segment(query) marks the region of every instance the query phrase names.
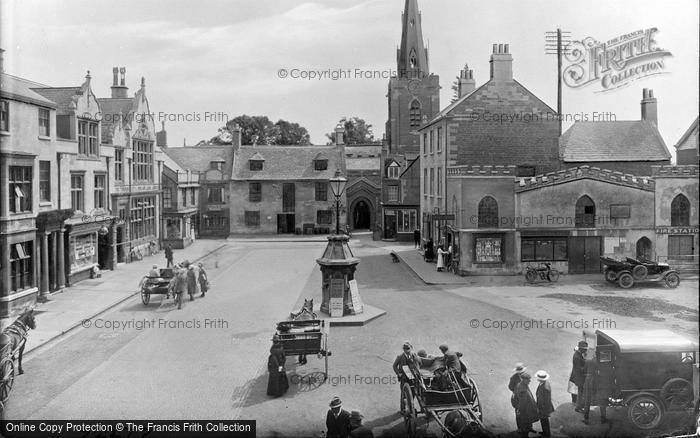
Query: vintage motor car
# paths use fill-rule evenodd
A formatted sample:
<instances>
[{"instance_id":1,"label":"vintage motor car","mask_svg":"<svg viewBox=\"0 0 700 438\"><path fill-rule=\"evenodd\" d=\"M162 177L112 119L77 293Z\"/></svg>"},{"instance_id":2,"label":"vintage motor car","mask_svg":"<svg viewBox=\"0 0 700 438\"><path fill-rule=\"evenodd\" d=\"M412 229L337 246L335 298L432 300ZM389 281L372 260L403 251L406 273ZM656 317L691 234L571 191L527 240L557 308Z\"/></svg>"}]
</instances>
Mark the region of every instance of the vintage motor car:
<instances>
[{"instance_id":1,"label":"vintage motor car","mask_svg":"<svg viewBox=\"0 0 700 438\"><path fill-rule=\"evenodd\" d=\"M598 389L608 393L610 405L627 406L627 416L631 423L639 429L653 429L661 425L666 414L671 411L692 411L697 404L698 396L698 343L687 339L668 330L597 330L593 332L584 329L584 337L589 343L589 351L595 351L598 364Z\"/></svg>"},{"instance_id":2,"label":"vintage motor car","mask_svg":"<svg viewBox=\"0 0 700 438\"><path fill-rule=\"evenodd\" d=\"M663 281L670 288L676 288L680 283L680 276L677 270L671 268L667 263L661 263L643 259L636 259L627 257L623 260L619 260L608 257L600 257L601 262L605 265L604 274L604 278L611 283L617 283L621 288L631 288L636 281Z\"/></svg>"}]
</instances>

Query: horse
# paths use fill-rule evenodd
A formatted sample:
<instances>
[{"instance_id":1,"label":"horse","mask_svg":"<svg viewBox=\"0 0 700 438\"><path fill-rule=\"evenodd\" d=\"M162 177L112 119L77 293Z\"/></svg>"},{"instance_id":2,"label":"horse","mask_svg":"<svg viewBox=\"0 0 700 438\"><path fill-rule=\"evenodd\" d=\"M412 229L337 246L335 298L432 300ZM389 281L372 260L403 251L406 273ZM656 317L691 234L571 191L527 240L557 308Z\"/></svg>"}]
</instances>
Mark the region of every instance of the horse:
<instances>
[{"instance_id":1,"label":"horse","mask_svg":"<svg viewBox=\"0 0 700 438\"><path fill-rule=\"evenodd\" d=\"M33 308L29 308L22 313L17 319L0 333L0 354L5 355L11 355L19 348L18 361L18 375L23 374L22 362L23 354L25 348L28 331L36 328L36 323Z\"/></svg>"},{"instance_id":2,"label":"horse","mask_svg":"<svg viewBox=\"0 0 700 438\"><path fill-rule=\"evenodd\" d=\"M460 409L451 411L446 415L444 423L446 430L443 435L444 437L455 438L496 438L495 434L486 429L484 425L473 411Z\"/></svg>"},{"instance_id":3,"label":"horse","mask_svg":"<svg viewBox=\"0 0 700 438\"><path fill-rule=\"evenodd\" d=\"M291 312L288 320L295 321L301 321L312 320L317 319L317 314L313 312L313 299L305 299L302 308L297 312ZM306 355L300 354L298 357L298 363L302 365L307 363Z\"/></svg>"}]
</instances>

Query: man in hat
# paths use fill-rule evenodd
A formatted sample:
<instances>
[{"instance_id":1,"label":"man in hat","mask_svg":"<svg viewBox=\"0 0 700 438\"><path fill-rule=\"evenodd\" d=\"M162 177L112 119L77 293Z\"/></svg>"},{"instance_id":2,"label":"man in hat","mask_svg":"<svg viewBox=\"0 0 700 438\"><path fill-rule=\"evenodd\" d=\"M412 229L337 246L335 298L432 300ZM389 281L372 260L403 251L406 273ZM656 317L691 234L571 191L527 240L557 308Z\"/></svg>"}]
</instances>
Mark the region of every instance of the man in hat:
<instances>
[{"instance_id":1,"label":"man in hat","mask_svg":"<svg viewBox=\"0 0 700 438\"><path fill-rule=\"evenodd\" d=\"M508 387L511 392L511 406L515 409L516 415L516 423L518 416L517 412L518 404L516 389L517 385L521 382L521 374L527 370L524 364L519 362L515 364L515 366L513 370L514 374L510 378L509 382Z\"/></svg>"},{"instance_id":2,"label":"man in hat","mask_svg":"<svg viewBox=\"0 0 700 438\"><path fill-rule=\"evenodd\" d=\"M568 391L571 395L572 403L576 403L576 412L582 412L582 407L581 402L578 401L578 395L583 386L585 378L584 372L585 362L585 357L588 347L587 341L579 341L577 348L573 354L572 363L572 369L569 380Z\"/></svg>"},{"instance_id":3,"label":"man in hat","mask_svg":"<svg viewBox=\"0 0 700 438\"><path fill-rule=\"evenodd\" d=\"M454 376L459 376L461 372L461 368L459 358L454 352L453 353L445 343L439 346L440 351L443 353L445 369L448 371L452 371L456 375Z\"/></svg>"},{"instance_id":4,"label":"man in hat","mask_svg":"<svg viewBox=\"0 0 700 438\"><path fill-rule=\"evenodd\" d=\"M342 409L342 403L339 397L335 396L332 400L329 405L330 408L327 414L326 422L327 430L326 438L348 438L350 430L350 414L346 411Z\"/></svg>"},{"instance_id":5,"label":"man in hat","mask_svg":"<svg viewBox=\"0 0 700 438\"><path fill-rule=\"evenodd\" d=\"M540 370L535 374L539 384L536 391L536 399L540 422L542 429L542 437L551 437L549 417L554 410L551 398L551 387L549 381L549 375L545 370Z\"/></svg>"},{"instance_id":6,"label":"man in hat","mask_svg":"<svg viewBox=\"0 0 700 438\"><path fill-rule=\"evenodd\" d=\"M160 277L160 273L157 265L154 264L149 272L149 277L154 278Z\"/></svg>"},{"instance_id":7,"label":"man in hat","mask_svg":"<svg viewBox=\"0 0 700 438\"><path fill-rule=\"evenodd\" d=\"M406 377L402 370L402 366L406 366L420 379L420 364L421 362L418 356L412 352L412 346L407 340L403 345L403 353L397 356L392 366L401 388L406 381ZM402 413L405 407L404 404L405 402L403 397L401 397L401 404L400 408Z\"/></svg>"},{"instance_id":8,"label":"man in hat","mask_svg":"<svg viewBox=\"0 0 700 438\"><path fill-rule=\"evenodd\" d=\"M597 358L595 355L587 357L584 369L585 377L584 383L578 397L579 402L583 402L584 423L589 425L590 406L599 406L601 419L601 424L607 423L606 409L607 405L607 395L603 390L599 391L598 384L598 362Z\"/></svg>"},{"instance_id":9,"label":"man in hat","mask_svg":"<svg viewBox=\"0 0 700 438\"><path fill-rule=\"evenodd\" d=\"M165 255L167 264L166 267L169 268L173 266L173 254L172 245L168 244L165 249Z\"/></svg>"},{"instance_id":10,"label":"man in hat","mask_svg":"<svg viewBox=\"0 0 700 438\"><path fill-rule=\"evenodd\" d=\"M515 393L517 401L516 416L516 422L520 436L527 437L530 432L536 433L532 427L532 423L539 421L539 416L537 404L529 388L531 378L530 374L524 371L520 375L520 380L515 389Z\"/></svg>"},{"instance_id":11,"label":"man in hat","mask_svg":"<svg viewBox=\"0 0 700 438\"><path fill-rule=\"evenodd\" d=\"M375 438L370 428L362 425L363 415L359 411L353 410L350 415L350 432L349 436L353 438Z\"/></svg>"}]
</instances>

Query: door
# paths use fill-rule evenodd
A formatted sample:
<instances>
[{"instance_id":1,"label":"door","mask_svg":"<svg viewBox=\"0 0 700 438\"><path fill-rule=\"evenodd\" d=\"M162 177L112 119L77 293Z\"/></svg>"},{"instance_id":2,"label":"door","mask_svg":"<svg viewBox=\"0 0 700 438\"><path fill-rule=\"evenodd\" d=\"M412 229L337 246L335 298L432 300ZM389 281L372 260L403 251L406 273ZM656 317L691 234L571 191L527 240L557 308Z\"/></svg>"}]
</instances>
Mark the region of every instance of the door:
<instances>
[{"instance_id":1,"label":"door","mask_svg":"<svg viewBox=\"0 0 700 438\"><path fill-rule=\"evenodd\" d=\"M391 211L387 211L385 215L385 229L384 238L391 239L395 237L396 233L396 214L393 210Z\"/></svg>"},{"instance_id":2,"label":"door","mask_svg":"<svg viewBox=\"0 0 700 438\"><path fill-rule=\"evenodd\" d=\"M287 213L295 211L295 187L294 183L283 183L283 212Z\"/></svg>"},{"instance_id":3,"label":"door","mask_svg":"<svg viewBox=\"0 0 700 438\"><path fill-rule=\"evenodd\" d=\"M615 384L616 380L614 363L615 365L615 353L613 345L599 345L596 349L598 365L598 387L597 389L599 394L605 394L611 397L618 396L619 391Z\"/></svg>"},{"instance_id":4,"label":"door","mask_svg":"<svg viewBox=\"0 0 700 438\"><path fill-rule=\"evenodd\" d=\"M600 237L594 236L586 236L584 237L570 237L569 242L569 273L574 274L597 273L601 272L601 265L600 261L601 249L601 241Z\"/></svg>"},{"instance_id":5,"label":"door","mask_svg":"<svg viewBox=\"0 0 700 438\"><path fill-rule=\"evenodd\" d=\"M295 214L277 214L277 230L278 234L286 234L295 232Z\"/></svg>"}]
</instances>

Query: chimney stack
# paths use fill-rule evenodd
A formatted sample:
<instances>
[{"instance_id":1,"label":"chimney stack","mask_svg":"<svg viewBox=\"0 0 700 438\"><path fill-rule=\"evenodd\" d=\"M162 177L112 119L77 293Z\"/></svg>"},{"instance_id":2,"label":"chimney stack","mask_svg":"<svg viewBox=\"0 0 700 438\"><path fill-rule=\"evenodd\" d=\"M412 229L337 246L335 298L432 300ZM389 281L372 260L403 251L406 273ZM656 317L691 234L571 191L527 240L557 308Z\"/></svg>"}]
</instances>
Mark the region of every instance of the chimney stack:
<instances>
[{"instance_id":1,"label":"chimney stack","mask_svg":"<svg viewBox=\"0 0 700 438\"><path fill-rule=\"evenodd\" d=\"M162 124L162 130L156 133L156 145L162 148L167 148L167 133L165 129L165 122L163 119Z\"/></svg>"},{"instance_id":2,"label":"chimney stack","mask_svg":"<svg viewBox=\"0 0 700 438\"><path fill-rule=\"evenodd\" d=\"M645 88L643 90L643 98L641 102L641 118L652 123L653 125L658 127L657 114L657 99L653 95L653 90Z\"/></svg>"},{"instance_id":3,"label":"chimney stack","mask_svg":"<svg viewBox=\"0 0 700 438\"><path fill-rule=\"evenodd\" d=\"M345 130L344 125L340 123L336 126L335 131L335 145L343 145L344 143L344 134Z\"/></svg>"},{"instance_id":4,"label":"chimney stack","mask_svg":"<svg viewBox=\"0 0 700 438\"><path fill-rule=\"evenodd\" d=\"M475 90L475 81L473 77L473 70L469 69L466 63L464 67L460 72L458 84L458 97L460 98L464 96L469 94Z\"/></svg>"},{"instance_id":5,"label":"chimney stack","mask_svg":"<svg viewBox=\"0 0 700 438\"><path fill-rule=\"evenodd\" d=\"M509 82L513 80L512 67L512 56L509 52L509 44L493 44L493 49L490 62L490 79L499 82Z\"/></svg>"},{"instance_id":6,"label":"chimney stack","mask_svg":"<svg viewBox=\"0 0 700 438\"><path fill-rule=\"evenodd\" d=\"M128 98L128 88L125 84L125 67L117 68L119 67L113 67L113 84L111 87L111 98ZM119 72L120 80L118 84L118 74Z\"/></svg>"},{"instance_id":7,"label":"chimney stack","mask_svg":"<svg viewBox=\"0 0 700 438\"><path fill-rule=\"evenodd\" d=\"M234 123L231 129L232 143L233 148L235 149L241 146L242 138L242 134L240 126L236 123Z\"/></svg>"}]
</instances>

